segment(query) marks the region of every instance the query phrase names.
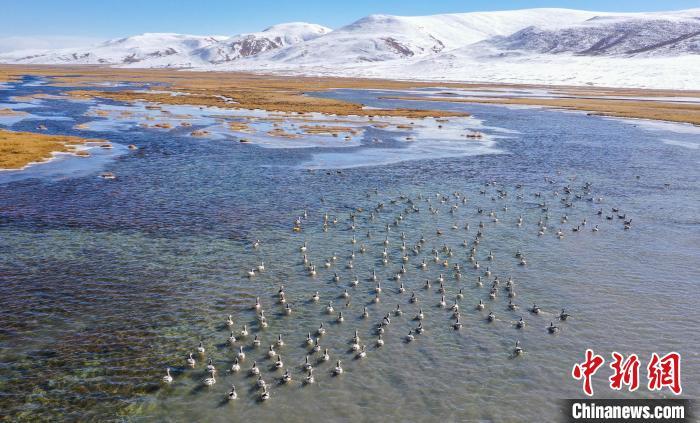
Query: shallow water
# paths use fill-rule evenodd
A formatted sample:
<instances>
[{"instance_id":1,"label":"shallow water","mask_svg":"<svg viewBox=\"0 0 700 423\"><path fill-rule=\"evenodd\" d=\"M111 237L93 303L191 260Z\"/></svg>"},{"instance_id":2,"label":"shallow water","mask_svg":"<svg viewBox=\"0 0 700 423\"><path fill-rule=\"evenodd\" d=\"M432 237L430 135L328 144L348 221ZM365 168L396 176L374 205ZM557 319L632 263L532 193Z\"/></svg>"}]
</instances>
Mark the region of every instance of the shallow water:
<instances>
[{"instance_id":1,"label":"shallow water","mask_svg":"<svg viewBox=\"0 0 700 423\"><path fill-rule=\"evenodd\" d=\"M700 134L577 114L491 106L409 102L406 107L444 108L474 113L484 134L493 136L493 149L466 156L460 151L427 159L411 145L388 141L379 148L368 141L389 136L369 130L359 147L268 148L220 139L195 139L184 134L137 128L89 132L122 145L137 144L139 149L102 160L87 159L90 166L69 172L41 170L60 162L36 166L20 173L0 173L0 410L13 418L34 418L243 421L247 419L305 421L312 415L321 420L456 421L556 421L558 398L582 397L581 386L569 373L588 347L608 358L611 351L638 354L644 362L652 352L678 351L683 355L683 396L694 398L700 390L700 366L694 333L700 328L696 282L700 274L700 195L698 151L665 140L697 144ZM258 326L252 304L259 295L269 320L259 352L247 346L241 374L227 374L235 353L227 344L226 315L256 331ZM257 358L269 384L282 373L269 371L265 351L281 332L287 344L279 350L297 384L271 387L272 400L259 404L247 368ZM431 215L425 202L390 233L389 266L380 262L384 229L407 205L389 202L402 194L415 199L421 193L438 207L436 192L448 195L460 190L470 199L450 216L451 197L438 215ZM36 116L51 113L73 119L45 121L50 133L82 135L73 125L101 119L85 116L91 104L46 99L39 108L24 109ZM330 350L332 362L316 366L316 384L302 388L303 338L323 320L328 329L320 344ZM486 265L503 280L512 275L521 311L508 311L505 290L493 301L488 299L489 282L479 289L474 283ZM421 289L426 278L434 280L443 272L449 305L461 286L463 330L452 331L450 313L437 308L437 283L428 291ZM392 277L401 265L400 232L404 231L410 247L424 234L428 242L420 255L411 258L402 280L409 293L399 295ZM184 360L201 339L220 372L216 386L203 389L205 358L188 370ZM582 199L566 210L552 193L568 183L579 191L585 180L592 184L592 195L604 197L601 205ZM425 313L425 333L409 344L402 343L418 307L407 303L410 291L415 289ZM29 80L0 92L0 102L7 103L9 96L37 92L59 93L64 90ZM601 369L594 379L597 398L662 396L640 389L633 394L611 392L606 383L609 369ZM357 217L357 241L368 245L367 254L357 254L352 271L345 266L352 248L349 215L357 206L365 209ZM423 272L415 265L446 242L454 251L449 270L433 263ZM327 95L356 99L370 106L385 107L404 103L376 99L382 92L342 90ZM405 316L391 320L382 349L374 348L374 325L400 302ZM479 270L470 267L461 240L472 240L483 220L485 237L478 250ZM537 236L537 220L543 215L533 192L544 192L554 221L545 236ZM360 319L363 306L375 296L367 276L376 267L383 287L380 304L369 304L370 319ZM368 358L358 362L346 349L355 328L368 346ZM598 208L620 207L634 223L626 232L617 216L611 222L594 214ZM312 279L302 265L299 247L305 239L320 273ZM573 316L556 336L544 330L563 306ZM283 317L275 296L282 283L295 312ZM328 300L345 313L346 321L339 325L323 311ZM343 358L345 373L336 379L328 374L336 358ZM307 208L303 233L291 232L292 221ZM367 221L367 212L381 201L386 204L374 222ZM326 233L321 230L324 212L339 219ZM499 223L476 213L477 207L498 211ZM266 270L252 279L245 273L264 259ZM176 382L164 387L159 381L169 365ZM519 267L513 255L518 248L525 252L529 265ZM240 399L227 404L225 394L234 382ZM38 121L18 121L11 129L33 130ZM514 359L510 352L517 338L527 353ZM464 266L462 280L455 281L451 267L456 261ZM570 226L587 217L588 229L572 234ZM114 171L118 179L109 182L96 177L101 170ZM353 294L349 309L338 296L346 287ZM544 309L537 317L525 311L534 301ZM496 188L508 190L508 199L492 201ZM339 258L329 271L322 264L334 252ZM528 323L522 331L512 324L522 315ZM322 297L317 305L307 301L316 289ZM566 237L559 241L552 232L561 225ZM523 183L523 200L515 199L517 183ZM480 298L487 304L484 313L473 309ZM348 288L353 273L361 280L357 288ZM490 309L498 316L492 324L484 320ZM359 166L366 157L377 158L370 166ZM514 225L518 214L524 215L523 228ZM490 249L497 257L491 264L485 257ZM258 250L250 246L257 238L263 242ZM489 180L499 181L496 187L483 186ZM558 223L565 212L570 223ZM331 280L337 270L341 282Z\"/></svg>"}]
</instances>

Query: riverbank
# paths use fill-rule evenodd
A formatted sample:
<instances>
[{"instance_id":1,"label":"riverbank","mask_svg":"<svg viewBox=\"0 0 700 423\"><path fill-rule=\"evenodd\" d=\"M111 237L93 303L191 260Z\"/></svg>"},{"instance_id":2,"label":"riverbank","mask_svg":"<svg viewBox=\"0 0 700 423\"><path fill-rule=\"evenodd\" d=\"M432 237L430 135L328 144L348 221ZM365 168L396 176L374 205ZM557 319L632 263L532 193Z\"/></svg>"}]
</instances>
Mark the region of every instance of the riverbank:
<instances>
[{"instance_id":1,"label":"riverbank","mask_svg":"<svg viewBox=\"0 0 700 423\"><path fill-rule=\"evenodd\" d=\"M119 69L97 66L22 66L0 65L0 79L12 80L25 75L33 75L51 77L50 85L86 87L69 93L79 98L100 97L123 101L145 100L154 103L253 109L291 113L319 112L327 114L373 116L403 116L411 118L453 116L458 113L435 110L395 109L380 109L366 108L361 104L338 100L311 97L306 94L336 89L414 90L439 87L448 89L503 93L497 97L482 98L479 94L449 98L420 98L425 101L439 101L529 105L578 110L609 116L660 120L700 124L700 91L685 91L595 87L553 86L510 84L457 83L351 78L267 75L232 72L209 72L154 69ZM101 90L97 87L114 87L126 83L133 86L119 91ZM516 94L520 91L546 93L532 96ZM685 100L669 102L669 98Z\"/></svg>"},{"instance_id":2,"label":"riverbank","mask_svg":"<svg viewBox=\"0 0 700 423\"><path fill-rule=\"evenodd\" d=\"M629 99L611 98L593 98L589 97L583 98L528 98L504 97L493 99L463 97L465 98L423 97L418 98L414 97L397 96L384 98L398 100L415 100L437 102L472 103L512 105L535 106L582 111L593 115L656 120L700 125L700 103L659 101L653 100L642 100L634 98Z\"/></svg>"},{"instance_id":3,"label":"riverbank","mask_svg":"<svg viewBox=\"0 0 700 423\"><path fill-rule=\"evenodd\" d=\"M27 132L17 132L0 129L0 170L19 170L35 163L45 162L53 158L56 154L65 153L85 157L90 155L79 147L88 143L105 143L105 141L71 136L50 135Z\"/></svg>"}]
</instances>

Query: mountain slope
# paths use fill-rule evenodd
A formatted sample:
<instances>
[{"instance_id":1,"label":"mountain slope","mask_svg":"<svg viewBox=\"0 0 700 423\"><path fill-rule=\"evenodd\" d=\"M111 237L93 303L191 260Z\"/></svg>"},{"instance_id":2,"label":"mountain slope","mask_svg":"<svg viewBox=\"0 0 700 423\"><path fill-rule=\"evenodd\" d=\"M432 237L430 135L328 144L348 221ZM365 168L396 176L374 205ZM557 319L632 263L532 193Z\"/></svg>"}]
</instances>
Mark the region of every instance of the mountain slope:
<instances>
[{"instance_id":1,"label":"mountain slope","mask_svg":"<svg viewBox=\"0 0 700 423\"><path fill-rule=\"evenodd\" d=\"M700 54L700 19L665 19L661 18L647 19L622 19L618 18L602 19L591 19L584 23L557 30L548 30L533 26L526 28L506 37L496 37L474 47L490 47L504 52L545 53L551 54L568 53L593 56L600 55L630 55L643 54L647 55L664 54Z\"/></svg>"},{"instance_id":2,"label":"mountain slope","mask_svg":"<svg viewBox=\"0 0 700 423\"><path fill-rule=\"evenodd\" d=\"M321 63L337 63L342 64L380 61L421 57L461 47L497 35L507 35L534 24L549 28L562 26L584 21L597 13L563 9L530 9L515 11L463 13L410 17L383 15L371 15L316 39L289 47L270 54L258 56L257 59L273 62L285 62L298 64Z\"/></svg>"},{"instance_id":3,"label":"mountain slope","mask_svg":"<svg viewBox=\"0 0 700 423\"><path fill-rule=\"evenodd\" d=\"M96 46L80 49L67 49L39 52L26 55L21 52L7 54L0 56L0 60L17 63L36 64L118 64L127 65L138 64L150 66L187 66L192 63L193 52L218 43L227 38L219 36L200 36L166 33L146 33L139 35L107 41Z\"/></svg>"},{"instance_id":4,"label":"mountain slope","mask_svg":"<svg viewBox=\"0 0 700 423\"><path fill-rule=\"evenodd\" d=\"M0 62L43 64L104 64L133 67L176 67L220 71L248 71L296 74L463 81L616 86L679 89L700 89L697 70L700 66L700 8L672 12L634 13L605 13L564 9L526 9L521 10L413 16L370 15L333 31L320 25L297 22L273 26L263 31L227 37L208 37L171 34L147 34L115 40L87 49L68 49L27 54L22 52L0 55Z\"/></svg>"},{"instance_id":5,"label":"mountain slope","mask_svg":"<svg viewBox=\"0 0 700 423\"><path fill-rule=\"evenodd\" d=\"M319 25L300 22L294 22L272 26L260 32L237 35L218 43L203 48L195 52L202 60L211 63L222 63L253 56L264 52L281 48L311 40L332 32L330 28Z\"/></svg>"},{"instance_id":6,"label":"mountain slope","mask_svg":"<svg viewBox=\"0 0 700 423\"><path fill-rule=\"evenodd\" d=\"M200 36L165 33L151 33L111 40L93 47L78 49L66 49L51 51L24 53L20 52L0 55L0 61L31 64L107 64L134 67L191 67L214 63L221 63L255 55L267 51L306 41L328 33L331 29L318 25L299 22L294 22L273 26L260 32L237 35L232 37L214 36Z\"/></svg>"}]
</instances>

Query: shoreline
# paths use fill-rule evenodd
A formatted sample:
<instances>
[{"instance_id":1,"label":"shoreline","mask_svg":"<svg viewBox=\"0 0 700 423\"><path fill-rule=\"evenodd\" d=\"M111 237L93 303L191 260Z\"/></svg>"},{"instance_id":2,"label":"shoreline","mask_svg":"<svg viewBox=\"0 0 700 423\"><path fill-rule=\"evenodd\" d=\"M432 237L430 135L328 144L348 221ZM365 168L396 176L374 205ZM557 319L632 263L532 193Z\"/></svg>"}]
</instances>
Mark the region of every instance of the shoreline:
<instances>
[{"instance_id":1,"label":"shoreline","mask_svg":"<svg viewBox=\"0 0 700 423\"><path fill-rule=\"evenodd\" d=\"M0 171L20 171L34 165L47 163L55 159L57 155L65 154L85 158L89 157L89 153L80 154L81 151L87 151L83 147L91 143L105 144L110 142L104 140L62 135L55 135L15 131L0 129Z\"/></svg>"},{"instance_id":2,"label":"shoreline","mask_svg":"<svg viewBox=\"0 0 700 423\"><path fill-rule=\"evenodd\" d=\"M454 98L439 100L452 102L532 105L576 110L616 117L627 117L700 124L700 102L680 101L686 98L700 99L700 91L657 89L571 86L560 85L481 83L393 80L369 78L296 76L243 72L210 72L194 70L118 68L94 65L31 65L0 65L0 80L16 81L24 75L42 76L51 78L47 85L92 88L88 90L76 89L69 93L75 98L87 98L100 97L129 102L143 100L155 103L254 109L291 113L319 112L333 115L388 116L402 116L410 118L453 116L457 114L438 110L392 109L366 109L360 104L337 100L312 97L306 94L337 89L377 89L381 90L442 89L462 89L500 93L505 95L484 99L461 98L456 93ZM130 83L136 85L120 91L103 91L98 88L119 83ZM513 92L522 90L545 91L545 96L507 95L508 90ZM416 100L415 98L396 96L397 99ZM667 97L676 97L679 101L669 102ZM173 91L188 95L172 95Z\"/></svg>"},{"instance_id":3,"label":"shoreline","mask_svg":"<svg viewBox=\"0 0 700 423\"><path fill-rule=\"evenodd\" d=\"M647 90L643 89L552 86L513 84L453 83L329 77L285 76L230 72L209 72L154 69L127 69L98 66L34 66L0 65L0 82L17 82L27 75L50 78L46 86L78 87L65 93L72 99L104 98L131 103L142 101L157 104L259 110L303 116L310 113L320 113L330 116L363 116L371 121L376 117L403 117L408 119L466 117L468 113L405 108L387 109L366 108L363 104L307 95L338 89L368 89L396 91L397 95L382 98L409 101L465 103L540 107L576 111L599 116L700 125L700 91ZM5 170L21 170L31 165L49 162L56 153L76 154L75 145L105 141L29 132L18 132L0 129L0 138L6 145L0 144L0 169ZM400 95L401 91L435 89L424 97ZM104 91L99 87L114 87L120 84L133 84L118 91ZM7 113L21 113L8 108Z\"/></svg>"},{"instance_id":4,"label":"shoreline","mask_svg":"<svg viewBox=\"0 0 700 423\"><path fill-rule=\"evenodd\" d=\"M682 123L700 126L700 103L689 103L646 100L629 100L597 98L563 98L547 97L543 98L521 97L505 97L491 99L462 97L463 98L445 98L394 96L396 97L381 97L390 100L436 102L486 104L508 106L507 105L540 107L557 110L573 110L597 116L650 120L662 122Z\"/></svg>"}]
</instances>

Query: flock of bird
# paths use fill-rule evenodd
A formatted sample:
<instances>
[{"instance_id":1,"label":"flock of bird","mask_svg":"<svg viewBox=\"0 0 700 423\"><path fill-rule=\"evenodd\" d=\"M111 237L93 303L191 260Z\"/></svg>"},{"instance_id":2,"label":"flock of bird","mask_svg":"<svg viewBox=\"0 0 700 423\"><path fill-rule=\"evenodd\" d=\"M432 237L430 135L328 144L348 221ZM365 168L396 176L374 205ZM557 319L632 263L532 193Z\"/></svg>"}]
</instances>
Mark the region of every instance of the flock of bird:
<instances>
[{"instance_id":1,"label":"flock of bird","mask_svg":"<svg viewBox=\"0 0 700 423\"><path fill-rule=\"evenodd\" d=\"M312 242L305 240L305 226L313 224L306 210L293 221L293 230L299 237L298 255L290 267L297 267L312 280L330 278L324 297L315 289L308 292L307 297L290 300L283 285L273 295L277 316L282 319L295 313L301 303L324 316L313 330L305 330L295 340L288 342L278 333L270 344L262 344L271 317L259 296L249 305L255 313L255 323L238 325L232 314L225 318L227 361L231 363L226 373L247 373L254 382L252 390L260 402L271 398L271 381L265 380L264 373L281 385L293 383L314 384L316 376L315 369L325 362L336 363L325 368L327 373L336 377L342 375L344 359L362 360L369 354L380 353L386 337L391 336L406 343L417 341L431 324L423 308L435 308L445 313L446 329L458 331L465 327L463 313L483 313L485 322L490 323L497 319L493 306L501 300L510 312L519 312L521 306L515 302L519 290L513 277L499 275L496 270L499 261L512 260L513 266L529 266L525 251L512 250L512 257L497 257L493 250L483 251L481 247L493 228L503 224L522 231L536 231L537 237L552 235L562 240L568 230L573 234L586 230L598 232L605 221L619 220L627 231L633 222L617 208L602 209L603 198L593 196L590 182L574 187L575 177L557 183L555 178L546 177L544 182L552 188L542 192L527 192L521 184L508 188L492 181L485 183L473 198L461 192L389 196L380 202L377 189L367 194L369 200L374 199L368 208L354 207L345 220L323 214L320 229L338 231L331 239L338 248L347 248L344 270L338 254L331 253L317 264L310 256L320 257ZM321 344L330 334L329 325L352 321L372 321L370 311L378 316L369 335L354 330L346 352L332 352ZM557 334L570 316L563 308L555 313L546 313L536 304L531 304L517 320L511 322L515 329L523 329L527 324L524 315L548 316L541 329L551 334ZM187 355L183 369L193 368L206 363L203 385L213 386L220 372L201 341L194 351ZM429 235L421 225L421 233L410 240L405 231L420 217L435 221ZM281 354L300 343L304 344L303 362L286 363ZM266 271L264 260L245 273L252 281ZM398 319L411 322L408 332L396 333L390 329ZM355 267L360 255L371 258L372 267L361 271ZM508 210L518 204L535 212L527 218ZM519 340L515 340L511 352L514 358L526 353ZM465 289L470 298L475 290L486 298L469 303L465 299ZM478 220L471 224L463 219L460 209L469 211ZM168 366L162 382L169 384L175 380ZM238 398L236 387L232 385L227 395L231 401ZM257 252L261 249L262 242L256 239L250 247ZM448 245L447 239L464 238L458 245ZM438 224L438 215L446 215L449 223ZM574 220L569 214L578 215L581 209L587 217ZM262 360L269 361L269 366L260 365ZM391 304L382 310L383 303Z\"/></svg>"}]
</instances>

